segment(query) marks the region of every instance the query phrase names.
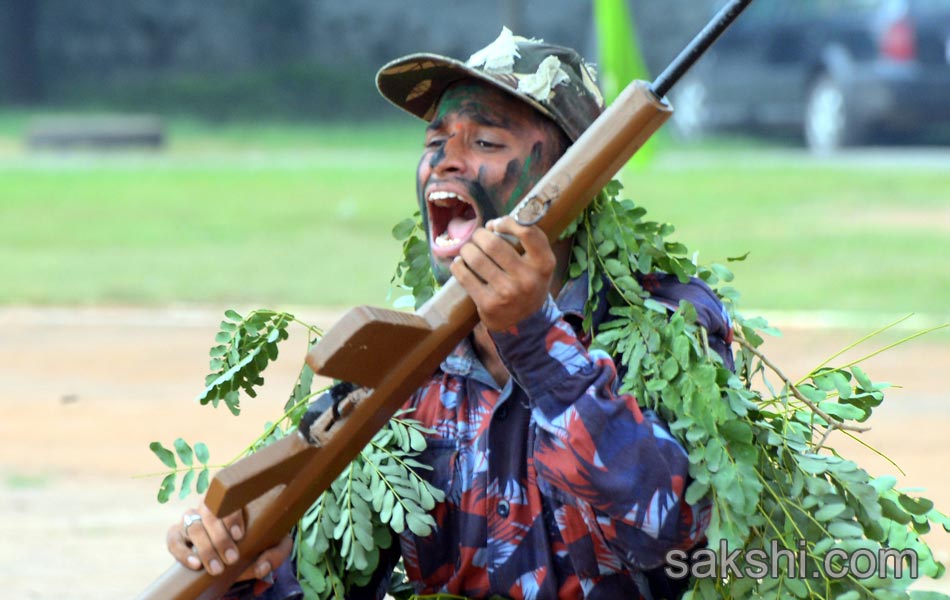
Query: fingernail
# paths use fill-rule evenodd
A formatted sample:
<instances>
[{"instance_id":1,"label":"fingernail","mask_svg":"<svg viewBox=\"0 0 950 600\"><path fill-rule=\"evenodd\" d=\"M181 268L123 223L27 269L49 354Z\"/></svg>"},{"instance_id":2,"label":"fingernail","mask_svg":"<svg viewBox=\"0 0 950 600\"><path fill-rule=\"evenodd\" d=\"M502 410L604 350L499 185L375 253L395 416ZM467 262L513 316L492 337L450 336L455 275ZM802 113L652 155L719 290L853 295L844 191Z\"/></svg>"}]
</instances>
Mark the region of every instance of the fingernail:
<instances>
[{"instance_id":1,"label":"fingernail","mask_svg":"<svg viewBox=\"0 0 950 600\"><path fill-rule=\"evenodd\" d=\"M237 551L233 549L228 549L225 554L225 561L229 564L234 564L238 560L239 556Z\"/></svg>"},{"instance_id":2,"label":"fingernail","mask_svg":"<svg viewBox=\"0 0 950 600\"><path fill-rule=\"evenodd\" d=\"M218 560L214 559L209 562L209 570L211 574L216 575L220 574L224 570L221 564Z\"/></svg>"},{"instance_id":3,"label":"fingernail","mask_svg":"<svg viewBox=\"0 0 950 600\"><path fill-rule=\"evenodd\" d=\"M233 539L238 540L242 538L243 532L239 526L235 525L231 527L231 534Z\"/></svg>"},{"instance_id":4,"label":"fingernail","mask_svg":"<svg viewBox=\"0 0 950 600\"><path fill-rule=\"evenodd\" d=\"M198 569L202 566L200 561L197 556L192 555L187 558L187 562L190 567L194 569Z\"/></svg>"},{"instance_id":5,"label":"fingernail","mask_svg":"<svg viewBox=\"0 0 950 600\"><path fill-rule=\"evenodd\" d=\"M271 570L271 565L267 562L259 564L256 570L256 574L259 579L266 577Z\"/></svg>"}]
</instances>

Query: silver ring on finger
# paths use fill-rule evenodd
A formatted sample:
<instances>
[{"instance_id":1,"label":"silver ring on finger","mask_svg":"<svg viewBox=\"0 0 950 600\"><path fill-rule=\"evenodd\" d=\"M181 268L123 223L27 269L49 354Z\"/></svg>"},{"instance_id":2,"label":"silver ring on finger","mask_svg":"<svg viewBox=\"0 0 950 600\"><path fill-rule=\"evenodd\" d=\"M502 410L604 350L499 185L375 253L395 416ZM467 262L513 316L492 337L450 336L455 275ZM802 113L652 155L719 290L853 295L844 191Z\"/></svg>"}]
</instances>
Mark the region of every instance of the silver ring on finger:
<instances>
[{"instance_id":1,"label":"silver ring on finger","mask_svg":"<svg viewBox=\"0 0 950 600\"><path fill-rule=\"evenodd\" d=\"M183 527L184 532L187 533L188 527L196 522L201 522L201 516L195 513L183 515L182 519Z\"/></svg>"}]
</instances>

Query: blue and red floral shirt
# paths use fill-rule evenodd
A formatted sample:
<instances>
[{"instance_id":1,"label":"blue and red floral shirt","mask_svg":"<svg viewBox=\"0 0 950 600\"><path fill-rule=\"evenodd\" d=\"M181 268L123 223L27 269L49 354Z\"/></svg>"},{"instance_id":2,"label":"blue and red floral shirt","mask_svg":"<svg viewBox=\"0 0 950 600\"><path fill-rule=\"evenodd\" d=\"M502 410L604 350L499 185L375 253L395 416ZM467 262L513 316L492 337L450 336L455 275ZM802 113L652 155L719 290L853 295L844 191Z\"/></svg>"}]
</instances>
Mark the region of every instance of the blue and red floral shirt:
<instances>
[{"instance_id":1,"label":"blue and red floral shirt","mask_svg":"<svg viewBox=\"0 0 950 600\"><path fill-rule=\"evenodd\" d=\"M407 572L420 594L439 591L479 598L495 594L512 598L638 598L639 571L660 566L669 550L690 548L701 538L708 521L708 505L690 506L683 499L688 463L685 451L653 414L640 409L632 396L617 394L617 371L612 359L602 352L588 350L565 318L565 311L580 320L587 291L586 281L569 283L560 296L561 309L550 297L542 309L507 332L491 334L511 378L502 388L480 362L468 340L458 346L428 383L415 393L407 406L415 409L412 416L434 431L421 461L432 465L431 482L446 492L446 500L433 509L438 528L425 539L406 531L399 540Z\"/></svg>"},{"instance_id":2,"label":"blue and red floral shirt","mask_svg":"<svg viewBox=\"0 0 950 600\"><path fill-rule=\"evenodd\" d=\"M643 572L663 565L667 551L692 547L701 539L710 517L707 501L691 507L684 500L688 463L685 451L655 415L640 408L633 396L618 393L617 369L611 357L598 350L589 350L572 323L580 324L587 295L586 278L568 282L556 301L549 298L542 309L510 330L491 334L511 378L500 387L477 357L469 340L463 341L407 403L413 416L433 431L419 460L434 467L424 475L447 496L433 511L437 526L427 538L404 531L397 546L417 594L444 592L476 598L498 596L520 599L638 598L647 585ZM675 307L682 297L694 302L700 321L731 367L729 320L715 295L697 279L685 285L666 275L642 281L658 300ZM353 597L383 598L389 573L381 574L372 589L360 590ZM380 565L390 571L399 554L390 551Z\"/></svg>"}]
</instances>

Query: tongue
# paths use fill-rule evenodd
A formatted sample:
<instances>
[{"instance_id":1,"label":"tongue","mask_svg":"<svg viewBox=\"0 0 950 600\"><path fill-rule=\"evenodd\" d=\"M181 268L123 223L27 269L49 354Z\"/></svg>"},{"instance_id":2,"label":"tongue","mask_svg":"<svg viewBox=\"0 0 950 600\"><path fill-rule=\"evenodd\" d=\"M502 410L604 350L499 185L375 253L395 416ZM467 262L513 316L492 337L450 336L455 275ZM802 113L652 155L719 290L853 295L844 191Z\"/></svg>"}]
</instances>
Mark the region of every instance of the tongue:
<instances>
[{"instance_id":1,"label":"tongue","mask_svg":"<svg viewBox=\"0 0 950 600\"><path fill-rule=\"evenodd\" d=\"M460 216L452 218L448 225L447 232L451 238L459 240L467 238L475 228L477 224L477 219L468 219Z\"/></svg>"}]
</instances>

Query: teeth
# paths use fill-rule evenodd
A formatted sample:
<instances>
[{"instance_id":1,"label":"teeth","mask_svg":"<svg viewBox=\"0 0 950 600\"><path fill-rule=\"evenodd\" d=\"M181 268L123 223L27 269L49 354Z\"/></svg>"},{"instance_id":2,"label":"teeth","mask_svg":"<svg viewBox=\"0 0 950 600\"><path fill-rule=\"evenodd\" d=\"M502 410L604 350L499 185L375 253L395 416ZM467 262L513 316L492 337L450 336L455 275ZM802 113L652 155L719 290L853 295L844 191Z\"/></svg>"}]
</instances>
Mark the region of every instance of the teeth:
<instances>
[{"instance_id":1,"label":"teeth","mask_svg":"<svg viewBox=\"0 0 950 600\"><path fill-rule=\"evenodd\" d=\"M444 208L450 207L459 202L465 203L465 200L458 194L453 191L433 191L428 194L427 199L432 205ZM433 240L433 244L438 247L444 248L457 246L463 241L450 236L447 230Z\"/></svg>"},{"instance_id":2,"label":"teeth","mask_svg":"<svg viewBox=\"0 0 950 600\"><path fill-rule=\"evenodd\" d=\"M442 233L442 234L435 238L434 243L438 246L442 247L446 247L453 246L459 243L460 240L450 237L447 232Z\"/></svg>"},{"instance_id":3,"label":"teeth","mask_svg":"<svg viewBox=\"0 0 950 600\"><path fill-rule=\"evenodd\" d=\"M449 200L460 201L462 200L458 194L448 191L434 191L428 195L428 200L440 207L444 207L449 205Z\"/></svg>"}]
</instances>

